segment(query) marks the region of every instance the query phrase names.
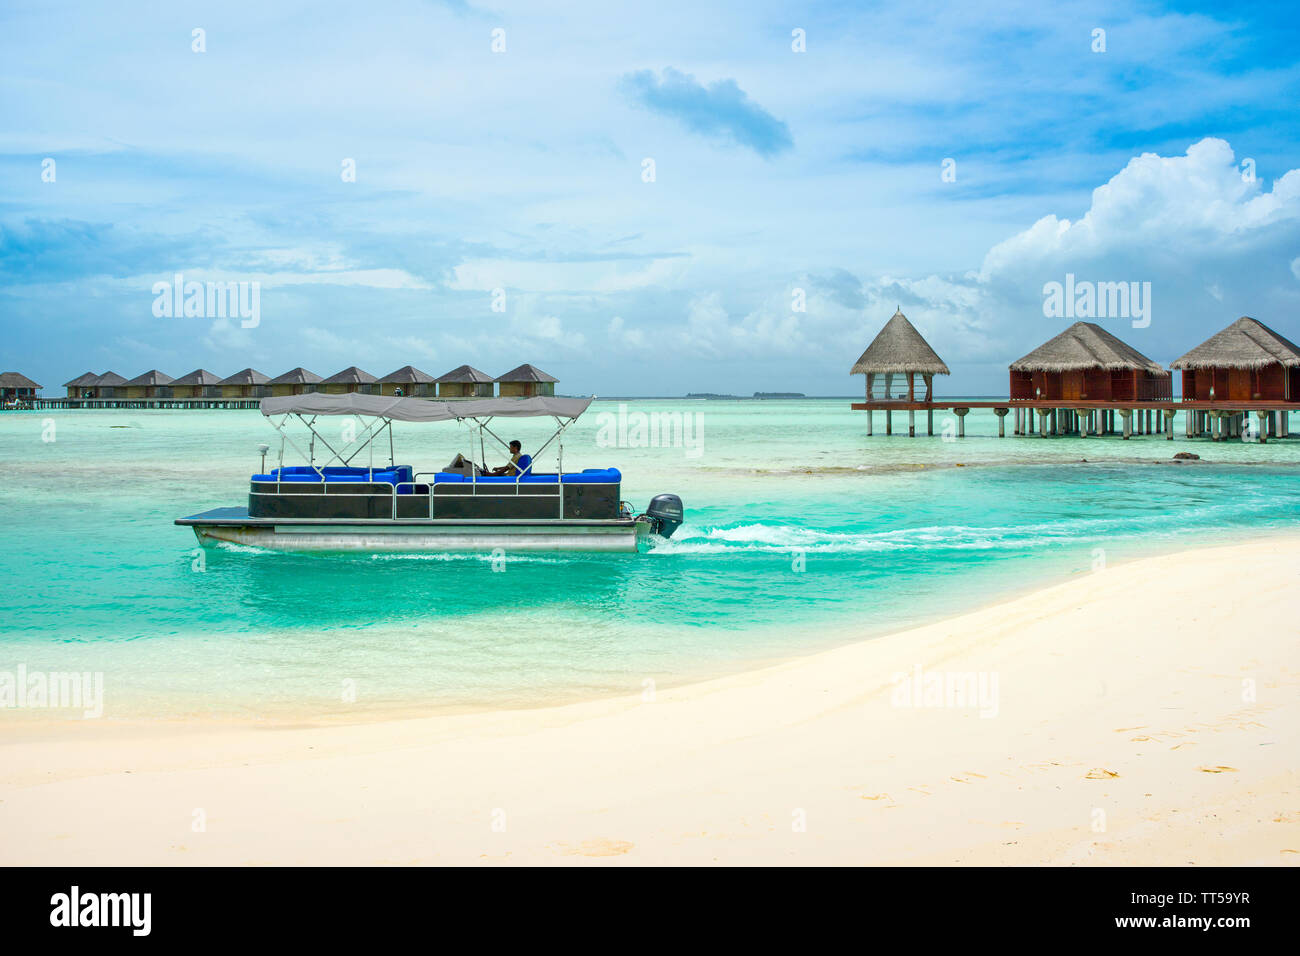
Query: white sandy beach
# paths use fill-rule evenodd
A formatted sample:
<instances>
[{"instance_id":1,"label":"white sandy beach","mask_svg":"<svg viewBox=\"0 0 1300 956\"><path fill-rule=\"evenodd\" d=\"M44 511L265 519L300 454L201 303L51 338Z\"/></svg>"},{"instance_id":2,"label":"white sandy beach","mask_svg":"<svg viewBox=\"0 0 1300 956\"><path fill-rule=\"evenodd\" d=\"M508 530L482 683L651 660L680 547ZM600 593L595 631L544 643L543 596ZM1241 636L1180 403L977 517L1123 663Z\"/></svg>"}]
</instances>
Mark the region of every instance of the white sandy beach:
<instances>
[{"instance_id":1,"label":"white sandy beach","mask_svg":"<svg viewBox=\"0 0 1300 956\"><path fill-rule=\"evenodd\" d=\"M948 621L722 679L641 696L552 708L322 727L124 725L105 721L0 724L0 864L764 864L1297 864L1300 853L1300 537L1268 537L1252 543L1188 552L1121 565ZM898 707L895 674L974 677L998 693L979 707Z\"/></svg>"}]
</instances>

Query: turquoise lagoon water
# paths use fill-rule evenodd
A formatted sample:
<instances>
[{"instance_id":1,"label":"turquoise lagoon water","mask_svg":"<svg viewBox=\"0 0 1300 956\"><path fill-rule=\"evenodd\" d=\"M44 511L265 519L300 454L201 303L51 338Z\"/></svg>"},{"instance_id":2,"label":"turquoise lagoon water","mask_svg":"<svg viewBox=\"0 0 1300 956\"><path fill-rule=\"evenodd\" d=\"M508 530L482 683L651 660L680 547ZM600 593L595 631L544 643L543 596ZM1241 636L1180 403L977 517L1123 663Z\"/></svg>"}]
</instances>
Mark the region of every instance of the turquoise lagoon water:
<instances>
[{"instance_id":1,"label":"turquoise lagoon water","mask_svg":"<svg viewBox=\"0 0 1300 956\"><path fill-rule=\"evenodd\" d=\"M1144 554L1300 528L1300 440L1256 444L1140 438L998 438L992 413L972 412L965 439L883 437L866 438L864 417L839 400L596 402L565 440L565 470L614 464L624 471L623 496L640 508L659 491L682 495L689 519L673 540L646 555L514 555L499 572L486 555L293 555L242 548L208 549L200 572L192 533L171 523L178 516L244 501L259 442L277 447L276 435L257 411L92 411L7 413L0 417L4 549L0 549L0 669L103 671L108 717L244 717L338 719L639 693L647 679L661 687L907 627L1089 571L1100 554L1111 564ZM471 448L469 432L455 425L395 425L398 461L428 468ZM617 435L620 406L634 429L637 413L690 413L692 447L605 447ZM549 432L543 422L504 424L531 451ZM1175 465L1177 450L1194 450L1207 461Z\"/></svg>"}]
</instances>

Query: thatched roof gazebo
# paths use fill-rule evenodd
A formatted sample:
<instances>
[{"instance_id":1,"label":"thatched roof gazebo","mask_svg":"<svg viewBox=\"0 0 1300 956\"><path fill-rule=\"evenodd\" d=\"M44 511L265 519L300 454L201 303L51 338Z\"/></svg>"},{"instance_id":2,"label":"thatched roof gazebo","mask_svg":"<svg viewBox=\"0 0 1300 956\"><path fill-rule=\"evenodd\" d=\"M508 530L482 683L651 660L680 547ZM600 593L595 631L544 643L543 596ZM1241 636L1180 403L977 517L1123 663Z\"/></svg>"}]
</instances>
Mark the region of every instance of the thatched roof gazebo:
<instances>
[{"instance_id":1,"label":"thatched roof gazebo","mask_svg":"<svg viewBox=\"0 0 1300 956\"><path fill-rule=\"evenodd\" d=\"M339 394L354 393L369 394L373 393L376 379L373 375L355 366L351 366L322 380L318 391L329 394Z\"/></svg>"},{"instance_id":2,"label":"thatched roof gazebo","mask_svg":"<svg viewBox=\"0 0 1300 956\"><path fill-rule=\"evenodd\" d=\"M520 397L553 396L555 383L559 380L530 364L526 363L498 377L496 381L499 385L499 396L504 397Z\"/></svg>"},{"instance_id":3,"label":"thatched roof gazebo","mask_svg":"<svg viewBox=\"0 0 1300 956\"><path fill-rule=\"evenodd\" d=\"M899 309L874 339L852 367L851 374L864 374L866 378L866 401L870 403L931 401L933 375L950 375L949 368ZM917 378L924 383L924 399L917 395Z\"/></svg>"},{"instance_id":4,"label":"thatched roof gazebo","mask_svg":"<svg viewBox=\"0 0 1300 956\"><path fill-rule=\"evenodd\" d=\"M271 396L286 396L306 394L316 391L316 387L322 380L320 376L302 367L296 367L270 380Z\"/></svg>"},{"instance_id":5,"label":"thatched roof gazebo","mask_svg":"<svg viewBox=\"0 0 1300 956\"><path fill-rule=\"evenodd\" d=\"M1159 401L1172 399L1171 377L1164 368L1095 323L1078 322L1010 365L1010 397L1012 401L1038 400L1065 401Z\"/></svg>"},{"instance_id":6,"label":"thatched roof gazebo","mask_svg":"<svg viewBox=\"0 0 1300 956\"><path fill-rule=\"evenodd\" d=\"M494 379L485 373L468 365L462 365L435 379L438 397L445 398L467 398L492 397Z\"/></svg>"},{"instance_id":7,"label":"thatched roof gazebo","mask_svg":"<svg viewBox=\"0 0 1300 956\"><path fill-rule=\"evenodd\" d=\"M927 410L927 434L933 433L933 376L951 374L948 367L898 308L852 367L851 374L865 374L865 404L853 406L867 411L867 436L872 434L873 409L882 408L885 412L886 434L892 434L892 407L907 407L910 435L915 436L915 411L918 404Z\"/></svg>"},{"instance_id":8,"label":"thatched roof gazebo","mask_svg":"<svg viewBox=\"0 0 1300 956\"><path fill-rule=\"evenodd\" d=\"M392 371L378 380L381 394L410 397L431 397L436 392L435 379L429 374L410 365Z\"/></svg>"},{"instance_id":9,"label":"thatched roof gazebo","mask_svg":"<svg viewBox=\"0 0 1300 956\"><path fill-rule=\"evenodd\" d=\"M1182 371L1182 395L1184 400L1274 401L1300 403L1300 347L1251 317L1241 317L1229 326L1174 361L1170 367Z\"/></svg>"}]
</instances>

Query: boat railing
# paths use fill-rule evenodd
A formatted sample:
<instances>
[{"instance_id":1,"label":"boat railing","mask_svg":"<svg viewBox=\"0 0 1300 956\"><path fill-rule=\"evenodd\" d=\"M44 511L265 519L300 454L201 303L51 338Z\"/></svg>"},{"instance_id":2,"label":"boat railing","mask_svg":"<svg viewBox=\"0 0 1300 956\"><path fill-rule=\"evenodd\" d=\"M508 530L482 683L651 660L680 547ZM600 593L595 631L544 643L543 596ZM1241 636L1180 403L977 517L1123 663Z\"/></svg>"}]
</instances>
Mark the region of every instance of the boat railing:
<instances>
[{"instance_id":1,"label":"boat railing","mask_svg":"<svg viewBox=\"0 0 1300 956\"><path fill-rule=\"evenodd\" d=\"M437 517L435 510L436 506L437 488L441 487L462 489L469 486L469 497L512 498L557 498L559 517L563 518L563 487L560 477L556 477L554 492L525 491L522 489L534 489L544 484L533 482L527 483L520 481L520 476L515 476L515 480L510 482L481 482L472 477L463 481L438 481L435 473L423 472L414 475L414 481L403 485L425 485L429 486L430 518ZM433 481L420 481L422 476L433 477Z\"/></svg>"},{"instance_id":2,"label":"boat railing","mask_svg":"<svg viewBox=\"0 0 1300 956\"><path fill-rule=\"evenodd\" d=\"M250 491L250 495L274 497L304 497L317 498L323 495L330 497L373 497L387 495L391 498L390 514L394 520L397 516L398 488L412 483L404 482L395 484L391 482L376 480L369 478L364 483L320 481L311 483L275 481L275 492ZM320 488L320 491L298 491L285 489L299 487L305 483L314 488ZM388 491L373 491L376 486L387 487ZM362 484L367 490L353 490L357 484Z\"/></svg>"},{"instance_id":3,"label":"boat railing","mask_svg":"<svg viewBox=\"0 0 1300 956\"><path fill-rule=\"evenodd\" d=\"M415 473L412 481L396 483L371 479L364 482L310 482L311 487L322 489L318 491L285 490L299 487L303 483L275 481L275 492L253 491L253 495L271 495L279 497L297 497L342 496L373 497L387 494L391 499L390 513L393 520L398 519L398 497L407 497L416 492L418 487L427 486L429 490L429 517L434 519L437 488L470 488L469 497L506 498L551 498L557 500L559 517L564 518L563 484L557 474L554 491L537 492L531 489L549 487L549 483L522 482L517 478L512 482L438 481L436 472ZM387 491L375 491L376 486L387 488ZM358 484L367 490L355 490Z\"/></svg>"}]
</instances>

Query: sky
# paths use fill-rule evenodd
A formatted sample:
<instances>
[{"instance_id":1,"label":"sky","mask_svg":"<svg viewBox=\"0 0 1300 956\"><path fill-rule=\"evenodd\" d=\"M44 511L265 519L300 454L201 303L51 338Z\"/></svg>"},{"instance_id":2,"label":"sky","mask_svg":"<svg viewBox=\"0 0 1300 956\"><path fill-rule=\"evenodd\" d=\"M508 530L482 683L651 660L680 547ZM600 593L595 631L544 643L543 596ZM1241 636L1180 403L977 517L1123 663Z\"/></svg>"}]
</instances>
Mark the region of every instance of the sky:
<instances>
[{"instance_id":1,"label":"sky","mask_svg":"<svg viewBox=\"0 0 1300 956\"><path fill-rule=\"evenodd\" d=\"M1097 316L1098 323L1164 365L1243 314L1300 341L1300 7L1262 3L822 3L416 2L30 3L0 2L0 368L33 376L50 396L82 372L232 373L249 365L273 376L299 365L325 376L354 364L378 376L409 363L436 376L466 362L495 376L528 361L558 377L561 394L680 395L688 392L858 394L864 382L848 369L899 307L953 370L938 394L1006 395L1008 365L1075 320L1044 312L1047 283L1136 283L1147 313ZM158 286L240 282L259 296L255 319L160 309Z\"/></svg>"}]
</instances>

